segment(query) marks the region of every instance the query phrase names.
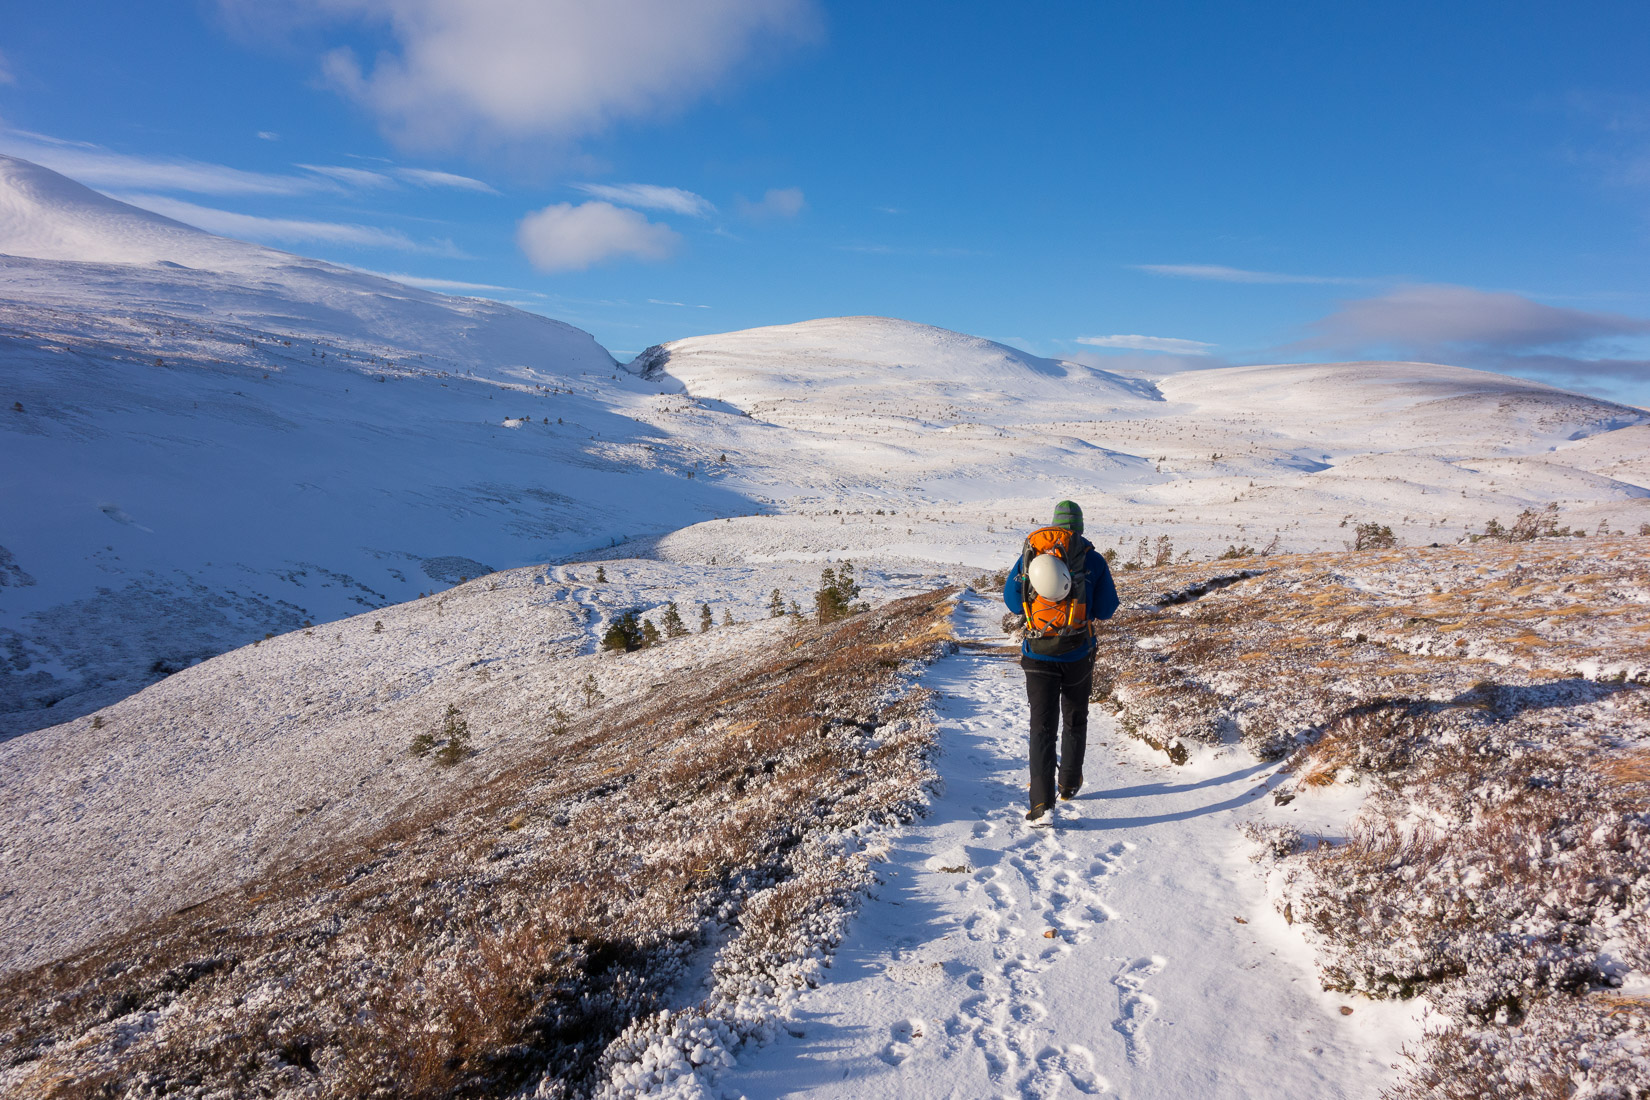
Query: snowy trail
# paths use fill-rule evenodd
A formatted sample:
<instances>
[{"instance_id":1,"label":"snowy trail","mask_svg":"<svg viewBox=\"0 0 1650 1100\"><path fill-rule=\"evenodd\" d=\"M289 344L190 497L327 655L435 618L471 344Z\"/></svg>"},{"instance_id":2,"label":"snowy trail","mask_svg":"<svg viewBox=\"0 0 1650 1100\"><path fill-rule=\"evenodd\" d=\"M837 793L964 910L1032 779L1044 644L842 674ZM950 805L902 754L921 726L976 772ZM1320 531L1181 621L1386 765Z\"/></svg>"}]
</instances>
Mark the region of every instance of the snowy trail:
<instances>
[{"instance_id":1,"label":"snowy trail","mask_svg":"<svg viewBox=\"0 0 1650 1100\"><path fill-rule=\"evenodd\" d=\"M726 1096L1034 1098L1095 1095L1134 1097L1374 1097L1390 1079L1399 1044L1417 1035L1407 1009L1322 993L1314 979L1306 946L1268 906L1236 824L1248 816L1273 767L1239 753L1213 754L1180 768L1158 763L1096 711L1091 722L1087 785L1053 830L1031 830L1023 823L1026 715L1022 672L1010 657L966 648L936 664L926 682L940 693L942 789L929 816L896 837L877 896L867 902L821 988L798 995L776 1043L741 1055L738 1068L719 1083ZM958 612L959 636L999 642L1000 606L969 593Z\"/></svg>"}]
</instances>

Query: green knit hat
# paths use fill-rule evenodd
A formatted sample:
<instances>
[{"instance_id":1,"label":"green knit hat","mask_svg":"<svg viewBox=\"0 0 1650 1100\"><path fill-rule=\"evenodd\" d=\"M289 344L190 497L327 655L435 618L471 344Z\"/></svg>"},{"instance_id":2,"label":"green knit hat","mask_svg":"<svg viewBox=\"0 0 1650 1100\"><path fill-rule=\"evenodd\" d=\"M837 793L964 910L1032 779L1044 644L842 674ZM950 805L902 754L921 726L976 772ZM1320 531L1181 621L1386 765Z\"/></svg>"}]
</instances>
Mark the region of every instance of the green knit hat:
<instances>
[{"instance_id":1,"label":"green knit hat","mask_svg":"<svg viewBox=\"0 0 1650 1100\"><path fill-rule=\"evenodd\" d=\"M1073 501L1063 500L1056 505L1052 525L1067 528L1075 534L1082 534L1084 527L1083 513L1081 507Z\"/></svg>"}]
</instances>

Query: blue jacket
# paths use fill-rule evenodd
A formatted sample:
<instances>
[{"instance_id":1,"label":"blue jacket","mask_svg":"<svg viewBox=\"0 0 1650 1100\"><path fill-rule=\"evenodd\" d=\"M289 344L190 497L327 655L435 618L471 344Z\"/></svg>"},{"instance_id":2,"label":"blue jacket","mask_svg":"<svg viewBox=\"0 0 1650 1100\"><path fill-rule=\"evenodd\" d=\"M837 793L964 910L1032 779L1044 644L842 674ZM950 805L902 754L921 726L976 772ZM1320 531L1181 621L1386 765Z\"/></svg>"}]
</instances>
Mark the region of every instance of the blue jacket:
<instances>
[{"instance_id":1,"label":"blue jacket","mask_svg":"<svg viewBox=\"0 0 1650 1100\"><path fill-rule=\"evenodd\" d=\"M1087 540L1079 536L1079 540L1087 547L1086 579L1087 587L1085 602L1089 618L1103 620L1111 618L1120 605L1114 582L1106 560ZM1024 612L1021 563L1018 556L1008 574L1003 593L1004 603L1017 615ZM1094 648L1093 637L1085 636L1083 646L1068 653L1055 656L1033 654L1026 644L1022 644L1022 655L1035 660L1054 662L1072 662L1087 658Z\"/></svg>"}]
</instances>

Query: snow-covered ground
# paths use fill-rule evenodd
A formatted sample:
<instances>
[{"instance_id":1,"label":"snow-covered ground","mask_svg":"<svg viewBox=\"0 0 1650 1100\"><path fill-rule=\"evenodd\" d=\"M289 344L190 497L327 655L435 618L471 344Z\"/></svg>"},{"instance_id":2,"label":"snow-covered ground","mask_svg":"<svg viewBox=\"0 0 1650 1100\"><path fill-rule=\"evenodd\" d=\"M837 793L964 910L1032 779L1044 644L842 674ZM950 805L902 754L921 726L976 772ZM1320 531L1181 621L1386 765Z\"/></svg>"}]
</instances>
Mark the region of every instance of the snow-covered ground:
<instances>
[{"instance_id":1,"label":"snow-covered ground","mask_svg":"<svg viewBox=\"0 0 1650 1100\"><path fill-rule=\"evenodd\" d=\"M1274 805L1275 768L1249 753L1291 745L1344 698L1387 676L1420 700L1444 689L1474 700L1505 678L1574 677L1640 701L1642 584L1630 570L1641 538L1503 546L1481 560L1427 547L1552 503L1557 524L1632 536L1650 522L1650 413L1516 379L1434 364L1368 363L1241 367L1148 378L1036 357L983 339L889 318L837 318L673 341L621 367L584 332L494 303L429 294L365 274L209 235L105 198L33 165L0 157L0 740L0 798L14 820L0 853L0 972L46 962L440 807L542 751L547 730L603 700L611 712L796 644L767 610L772 591L809 611L822 566L853 559L873 603L999 570L1060 497L1082 502L1094 542L1146 567L1227 550L1340 551L1363 522L1391 526L1399 547L1343 569L1340 553L1294 560L1244 598L1112 637L1120 720L1094 712L1088 786L1053 833L1023 828L1024 703L1018 670L1000 655L970 647L935 666L943 785L928 819L895 836L883 879L820 987L784 1004L786 1031L714 1086L733 1095L1168 1096L1373 1096L1391 1077L1398 1043L1417 1034L1415 1009L1322 994L1306 939L1278 915L1234 825L1254 817L1338 837L1360 800L1334 780ZM660 621L668 601L696 628L701 604L740 623L618 658L596 652L603 630L627 609ZM406 750L454 702L469 716L477 755L455 772L438 771ZM963 635L1000 640L990 595L964 597ZM1183 768L1116 733L1130 723L1186 750ZM1184 566L1134 575L1149 583L1199 579ZM1454 600L1485 575L1496 599ZM1212 658L1259 629L1268 640Z\"/></svg>"},{"instance_id":2,"label":"snow-covered ground","mask_svg":"<svg viewBox=\"0 0 1650 1100\"><path fill-rule=\"evenodd\" d=\"M873 898L865 904L820 987L797 994L772 1045L743 1056L718 1088L726 1096L1037 1098L1112 1095L1143 1098L1374 1097L1391 1082L1401 1043L1419 1037L1419 1005L1374 1002L1322 992L1303 941L1273 909L1237 824L1257 816L1275 768L1242 751L1208 751L1179 769L1120 733L1098 707L1092 718L1085 788L1073 802L1060 804L1054 830L1029 830L1023 820L1026 708L1022 672L1000 651L967 647L933 666L924 683L938 691L941 787L928 816L895 839ZM999 643L1000 603L970 595L959 610L959 637Z\"/></svg>"}]
</instances>

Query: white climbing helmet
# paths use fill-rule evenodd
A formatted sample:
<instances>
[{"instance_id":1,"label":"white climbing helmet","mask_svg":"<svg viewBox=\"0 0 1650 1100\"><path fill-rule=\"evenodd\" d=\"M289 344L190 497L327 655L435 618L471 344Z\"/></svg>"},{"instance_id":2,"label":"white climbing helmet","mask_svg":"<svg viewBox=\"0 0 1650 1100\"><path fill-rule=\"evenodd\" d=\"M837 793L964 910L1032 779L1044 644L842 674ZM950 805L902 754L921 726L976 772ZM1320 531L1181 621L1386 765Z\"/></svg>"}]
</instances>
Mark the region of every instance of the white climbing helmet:
<instances>
[{"instance_id":1,"label":"white climbing helmet","mask_svg":"<svg viewBox=\"0 0 1650 1100\"><path fill-rule=\"evenodd\" d=\"M1027 570L1027 575L1034 590L1043 598L1053 601L1060 601L1066 598L1071 588L1071 574L1065 563L1059 557L1045 553L1034 557Z\"/></svg>"}]
</instances>

